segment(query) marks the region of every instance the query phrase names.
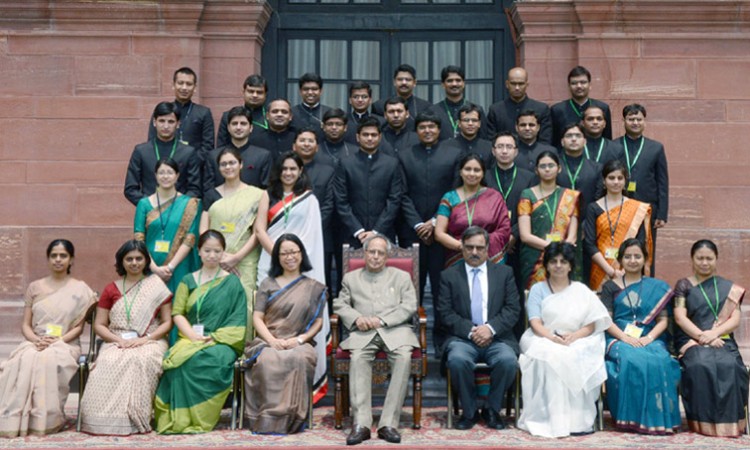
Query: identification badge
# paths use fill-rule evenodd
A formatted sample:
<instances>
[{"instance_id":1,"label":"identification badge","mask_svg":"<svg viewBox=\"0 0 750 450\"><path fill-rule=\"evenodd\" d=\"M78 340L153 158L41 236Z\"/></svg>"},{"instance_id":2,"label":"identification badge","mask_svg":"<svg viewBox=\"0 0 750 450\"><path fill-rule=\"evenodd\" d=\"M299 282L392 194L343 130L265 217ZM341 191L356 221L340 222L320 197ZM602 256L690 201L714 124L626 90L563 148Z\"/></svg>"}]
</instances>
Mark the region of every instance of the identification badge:
<instances>
[{"instance_id":1,"label":"identification badge","mask_svg":"<svg viewBox=\"0 0 750 450\"><path fill-rule=\"evenodd\" d=\"M636 192L636 183L635 181L631 181L628 183L627 190L629 192Z\"/></svg>"},{"instance_id":2,"label":"identification badge","mask_svg":"<svg viewBox=\"0 0 750 450\"><path fill-rule=\"evenodd\" d=\"M729 334L725 334L720 336L720 339L724 340L728 340L732 338L730 336Z\"/></svg>"},{"instance_id":3,"label":"identification badge","mask_svg":"<svg viewBox=\"0 0 750 450\"><path fill-rule=\"evenodd\" d=\"M562 241L562 237L560 233L554 232L556 233L548 233L546 236L546 240L550 241L551 242L558 242Z\"/></svg>"},{"instance_id":4,"label":"identification badge","mask_svg":"<svg viewBox=\"0 0 750 450\"><path fill-rule=\"evenodd\" d=\"M50 323L45 325L45 332L46 336L59 337L63 336L62 335L62 327L61 325L53 324Z\"/></svg>"},{"instance_id":5,"label":"identification badge","mask_svg":"<svg viewBox=\"0 0 750 450\"><path fill-rule=\"evenodd\" d=\"M195 333L202 337L204 337L204 325L202 324L195 324L191 326L193 327L192 328Z\"/></svg>"},{"instance_id":6,"label":"identification badge","mask_svg":"<svg viewBox=\"0 0 750 450\"><path fill-rule=\"evenodd\" d=\"M157 240L155 243L154 247L154 251L158 253L168 253L170 248L170 241L162 240Z\"/></svg>"},{"instance_id":7,"label":"identification badge","mask_svg":"<svg viewBox=\"0 0 750 450\"><path fill-rule=\"evenodd\" d=\"M624 331L624 333L631 337L638 339L642 336L643 331L643 327L639 327L633 323L628 323Z\"/></svg>"},{"instance_id":8,"label":"identification badge","mask_svg":"<svg viewBox=\"0 0 750 450\"><path fill-rule=\"evenodd\" d=\"M121 338L125 340L137 339L138 338L138 334L134 331L127 331L120 334Z\"/></svg>"},{"instance_id":9,"label":"identification badge","mask_svg":"<svg viewBox=\"0 0 750 450\"><path fill-rule=\"evenodd\" d=\"M606 259L617 259L618 253L618 249L613 247L609 247L605 249L605 251L604 255Z\"/></svg>"},{"instance_id":10,"label":"identification badge","mask_svg":"<svg viewBox=\"0 0 750 450\"><path fill-rule=\"evenodd\" d=\"M233 233L235 230L235 224L232 222L222 222L220 226L220 231L228 233Z\"/></svg>"},{"instance_id":11,"label":"identification badge","mask_svg":"<svg viewBox=\"0 0 750 450\"><path fill-rule=\"evenodd\" d=\"M509 210L508 213L508 218L511 219L512 219L512 211Z\"/></svg>"}]
</instances>

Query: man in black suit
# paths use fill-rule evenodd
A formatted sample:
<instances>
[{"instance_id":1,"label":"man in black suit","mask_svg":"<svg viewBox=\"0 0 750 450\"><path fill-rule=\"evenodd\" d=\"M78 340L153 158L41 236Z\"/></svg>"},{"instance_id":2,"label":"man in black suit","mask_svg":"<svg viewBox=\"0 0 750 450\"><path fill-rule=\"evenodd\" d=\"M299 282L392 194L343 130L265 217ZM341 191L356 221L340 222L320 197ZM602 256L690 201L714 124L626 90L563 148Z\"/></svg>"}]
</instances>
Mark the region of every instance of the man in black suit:
<instances>
[{"instance_id":1,"label":"man in black suit","mask_svg":"<svg viewBox=\"0 0 750 450\"><path fill-rule=\"evenodd\" d=\"M252 134L250 138L251 144L266 149L270 152L274 163L282 154L291 150L296 136L296 129L291 126L292 116L292 109L288 101L284 99L276 99L269 102L267 113L268 128Z\"/></svg>"},{"instance_id":2,"label":"man in black suit","mask_svg":"<svg viewBox=\"0 0 750 450\"><path fill-rule=\"evenodd\" d=\"M382 116L369 113L372 102L372 89L369 83L362 81L357 81L349 84L349 102L351 109L349 113L348 122L350 125L347 129L344 139L350 143L356 144L356 131L359 123L368 118L373 118L377 120L381 128L386 121Z\"/></svg>"},{"instance_id":3,"label":"man in black suit","mask_svg":"<svg viewBox=\"0 0 750 450\"><path fill-rule=\"evenodd\" d=\"M604 137L603 133L607 125L607 123L604 112L600 107L592 105L587 108L583 111L583 118L581 122L586 139L586 144L584 148L584 153L587 158L603 166L609 161L623 157L621 144Z\"/></svg>"},{"instance_id":4,"label":"man in black suit","mask_svg":"<svg viewBox=\"0 0 750 450\"><path fill-rule=\"evenodd\" d=\"M321 104L321 98L323 91L323 80L318 74L312 73L305 73L300 78L298 83L301 102L292 108L292 114L293 118L292 127L298 129L309 127L315 130L318 138L322 138L323 134L322 129L322 124L323 116L331 107Z\"/></svg>"},{"instance_id":5,"label":"man in black suit","mask_svg":"<svg viewBox=\"0 0 750 450\"><path fill-rule=\"evenodd\" d=\"M516 131L518 138L518 153L515 162L518 166L526 169L534 173L536 169L536 162L538 155L545 151L556 151L556 147L539 141L538 137L540 130L540 118L537 113L531 110L521 111L516 120Z\"/></svg>"},{"instance_id":6,"label":"man in black suit","mask_svg":"<svg viewBox=\"0 0 750 450\"><path fill-rule=\"evenodd\" d=\"M474 378L474 367L477 362L484 362L490 367L490 389L485 406L481 415L487 427L494 429L505 429L505 423L499 414L504 393L513 383L518 366L517 358L519 351L518 343L513 332L520 310L518 293L512 270L503 264L488 263L489 234L483 229L474 225L465 230L461 238L464 263L458 263L441 273L441 294L437 306L437 316L444 350L443 362L450 371L453 387L458 393L462 410L462 416L456 425L457 429L467 430L473 427L479 420Z\"/></svg>"},{"instance_id":7,"label":"man in black suit","mask_svg":"<svg viewBox=\"0 0 750 450\"><path fill-rule=\"evenodd\" d=\"M626 134L617 140L625 147L621 159L626 165L630 173L627 189L628 195L637 200L651 204L652 208L653 222L652 237L654 246L656 250L656 231L666 225L668 217L669 185L668 166L664 146L659 142L642 136L646 125L646 108L639 104L631 104L624 107L623 112L624 123ZM651 276L654 276L654 263L652 262Z\"/></svg>"},{"instance_id":8,"label":"man in black suit","mask_svg":"<svg viewBox=\"0 0 750 450\"><path fill-rule=\"evenodd\" d=\"M561 129L571 123L580 121L583 117L583 111L591 105L599 106L604 113L606 121L606 125L602 135L608 139L612 139L611 118L610 110L608 104L602 101L590 98L589 95L591 79L591 73L585 68L581 66L577 66L570 71L568 75L568 86L571 94L571 98L555 104L550 108L551 114L553 131L552 144L559 148L561 139L565 131Z\"/></svg>"},{"instance_id":9,"label":"man in black suit","mask_svg":"<svg viewBox=\"0 0 750 450\"><path fill-rule=\"evenodd\" d=\"M376 119L367 119L358 125L357 137L359 148L357 153L340 161L335 178L334 191L336 208L344 227L347 239L350 244L358 247L372 234L382 234L393 241L395 237L395 222L400 208L403 189L402 177L398 159L379 151L381 133Z\"/></svg>"},{"instance_id":10,"label":"man in black suit","mask_svg":"<svg viewBox=\"0 0 750 450\"><path fill-rule=\"evenodd\" d=\"M217 148L208 153L204 166L203 186L204 192L224 183L217 160L218 155L226 148L233 148L241 155L243 164L240 173L241 180L246 183L262 189L266 189L272 163L271 153L265 149L250 144L249 137L253 130L253 125L251 112L243 106L236 106L224 114L227 121L227 128L230 138L229 142L225 145Z\"/></svg>"},{"instance_id":11,"label":"man in black suit","mask_svg":"<svg viewBox=\"0 0 750 450\"><path fill-rule=\"evenodd\" d=\"M416 71L414 67L408 64L401 64L394 71L393 83L396 91L396 96L404 100L406 107L411 113L413 118L420 114L419 113L428 111L432 105L429 101L425 100L414 95L414 90L417 84ZM372 105L372 113L378 115L385 116L385 105L386 99L380 99Z\"/></svg>"},{"instance_id":12,"label":"man in black suit","mask_svg":"<svg viewBox=\"0 0 750 450\"><path fill-rule=\"evenodd\" d=\"M441 80L445 93L445 98L432 106L430 111L438 117L444 125L441 129L440 140L449 139L458 136L459 132L458 124L460 119L459 114L459 110L467 101L465 97L465 74L464 69L458 66L450 65L443 68L441 72ZM480 130L480 137L485 137L487 128L485 113L480 105L479 110L480 119L482 123Z\"/></svg>"},{"instance_id":13,"label":"man in black suit","mask_svg":"<svg viewBox=\"0 0 750 450\"><path fill-rule=\"evenodd\" d=\"M244 103L242 106L251 114L251 123L255 132L268 128L268 124L266 116L266 103L268 87L266 79L258 74L252 74L247 77L243 84L243 95ZM231 110L224 112L221 118L219 128L217 135L217 147L222 147L228 144L231 138L228 128L229 119L228 114Z\"/></svg>"},{"instance_id":14,"label":"man in black suit","mask_svg":"<svg viewBox=\"0 0 750 450\"><path fill-rule=\"evenodd\" d=\"M457 137L447 140L446 144L459 148L461 151L462 156L472 153L479 155L482 160L486 163L490 162L492 145L490 141L480 137L481 127L480 110L478 106L468 102L459 109L459 133Z\"/></svg>"},{"instance_id":15,"label":"man in black suit","mask_svg":"<svg viewBox=\"0 0 750 450\"><path fill-rule=\"evenodd\" d=\"M407 149L419 142L419 139L414 131L414 122L408 109L408 105L406 101L400 97L392 97L384 102L385 114L386 123L382 127L383 140L391 145L394 154L398 154L402 150Z\"/></svg>"},{"instance_id":16,"label":"man in black suit","mask_svg":"<svg viewBox=\"0 0 750 450\"><path fill-rule=\"evenodd\" d=\"M548 105L542 102L529 98L526 92L529 85L527 71L521 67L515 67L509 70L505 84L509 94L508 98L494 104L489 108L487 121L488 125L488 133L490 137L502 131L512 132L515 127L517 117L522 111L533 110L539 117L541 127L538 140L550 145L552 137L552 129L550 117L550 111Z\"/></svg>"}]
</instances>

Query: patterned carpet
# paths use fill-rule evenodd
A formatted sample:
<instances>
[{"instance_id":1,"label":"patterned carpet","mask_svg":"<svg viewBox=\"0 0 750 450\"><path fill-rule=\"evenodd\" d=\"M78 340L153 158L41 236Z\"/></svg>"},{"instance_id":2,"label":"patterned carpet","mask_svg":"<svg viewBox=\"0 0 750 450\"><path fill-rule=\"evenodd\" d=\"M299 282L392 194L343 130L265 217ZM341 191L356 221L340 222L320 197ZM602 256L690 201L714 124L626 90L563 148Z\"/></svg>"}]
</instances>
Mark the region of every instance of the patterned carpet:
<instances>
[{"instance_id":1,"label":"patterned carpet","mask_svg":"<svg viewBox=\"0 0 750 450\"><path fill-rule=\"evenodd\" d=\"M737 439L711 438L687 432L680 433L673 436L648 436L614 431L609 423L605 431L586 436L557 439L537 438L514 428L502 431L490 431L480 424L469 432L446 429L445 407L423 408L423 425L421 430L411 430L411 409L405 407L401 423L402 441L400 445L389 444L376 438L355 447L359 449L437 449L486 448L501 449L505 448L544 449L628 449L655 448L680 450L685 449L750 449L750 436ZM235 431L229 430L230 411L224 409L221 422L214 432L198 435L159 436L154 433L124 437L91 436L83 433L76 433L74 423L66 430L55 435L0 440L0 448L36 449L83 448L90 450L143 448L152 449L230 449L242 447L302 449L324 449L345 447L345 437L351 422L345 419L344 430L333 429L333 407L321 407L315 409L314 429L292 436L266 436L254 435L247 430ZM71 418L76 416L76 399L73 393L65 410Z\"/></svg>"}]
</instances>

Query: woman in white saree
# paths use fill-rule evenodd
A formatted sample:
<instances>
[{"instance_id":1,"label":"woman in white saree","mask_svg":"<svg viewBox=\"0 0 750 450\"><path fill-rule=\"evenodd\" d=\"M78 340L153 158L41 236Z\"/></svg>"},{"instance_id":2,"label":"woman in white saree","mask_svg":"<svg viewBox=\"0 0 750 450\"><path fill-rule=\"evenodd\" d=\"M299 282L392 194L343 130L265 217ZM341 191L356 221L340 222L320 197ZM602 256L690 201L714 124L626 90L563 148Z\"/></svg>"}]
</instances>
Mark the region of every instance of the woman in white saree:
<instances>
[{"instance_id":1,"label":"woman in white saree","mask_svg":"<svg viewBox=\"0 0 750 450\"><path fill-rule=\"evenodd\" d=\"M547 274L547 279L532 286L527 305L527 310L530 326L522 336L520 342L521 354L519 362L522 373L523 409L518 426L534 435L549 437L561 437L592 432L596 414L595 402L598 397L600 386L607 378L604 360L605 346L604 332L612 322L607 310L594 293L582 283L571 281L569 277L575 266L575 250L572 244L561 242L553 242L545 249L544 264Z\"/></svg>"}]
</instances>

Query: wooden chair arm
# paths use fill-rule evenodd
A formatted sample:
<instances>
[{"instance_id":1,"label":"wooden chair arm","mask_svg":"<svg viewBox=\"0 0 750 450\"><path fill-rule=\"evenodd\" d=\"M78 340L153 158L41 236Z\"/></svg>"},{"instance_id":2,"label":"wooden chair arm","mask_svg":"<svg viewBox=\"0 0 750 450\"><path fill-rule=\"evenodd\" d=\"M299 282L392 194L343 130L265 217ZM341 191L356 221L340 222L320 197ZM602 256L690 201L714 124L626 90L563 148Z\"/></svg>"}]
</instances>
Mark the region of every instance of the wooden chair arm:
<instances>
[{"instance_id":1,"label":"wooden chair arm","mask_svg":"<svg viewBox=\"0 0 750 450\"><path fill-rule=\"evenodd\" d=\"M427 325L427 320L426 313L423 307L419 306L417 311L418 323L418 338L423 352L426 352L427 344L427 337L426 333Z\"/></svg>"},{"instance_id":2,"label":"wooden chair arm","mask_svg":"<svg viewBox=\"0 0 750 450\"><path fill-rule=\"evenodd\" d=\"M332 354L335 354L336 350L339 346L340 337L339 318L338 314L332 314L330 317L331 341L332 349Z\"/></svg>"}]
</instances>

